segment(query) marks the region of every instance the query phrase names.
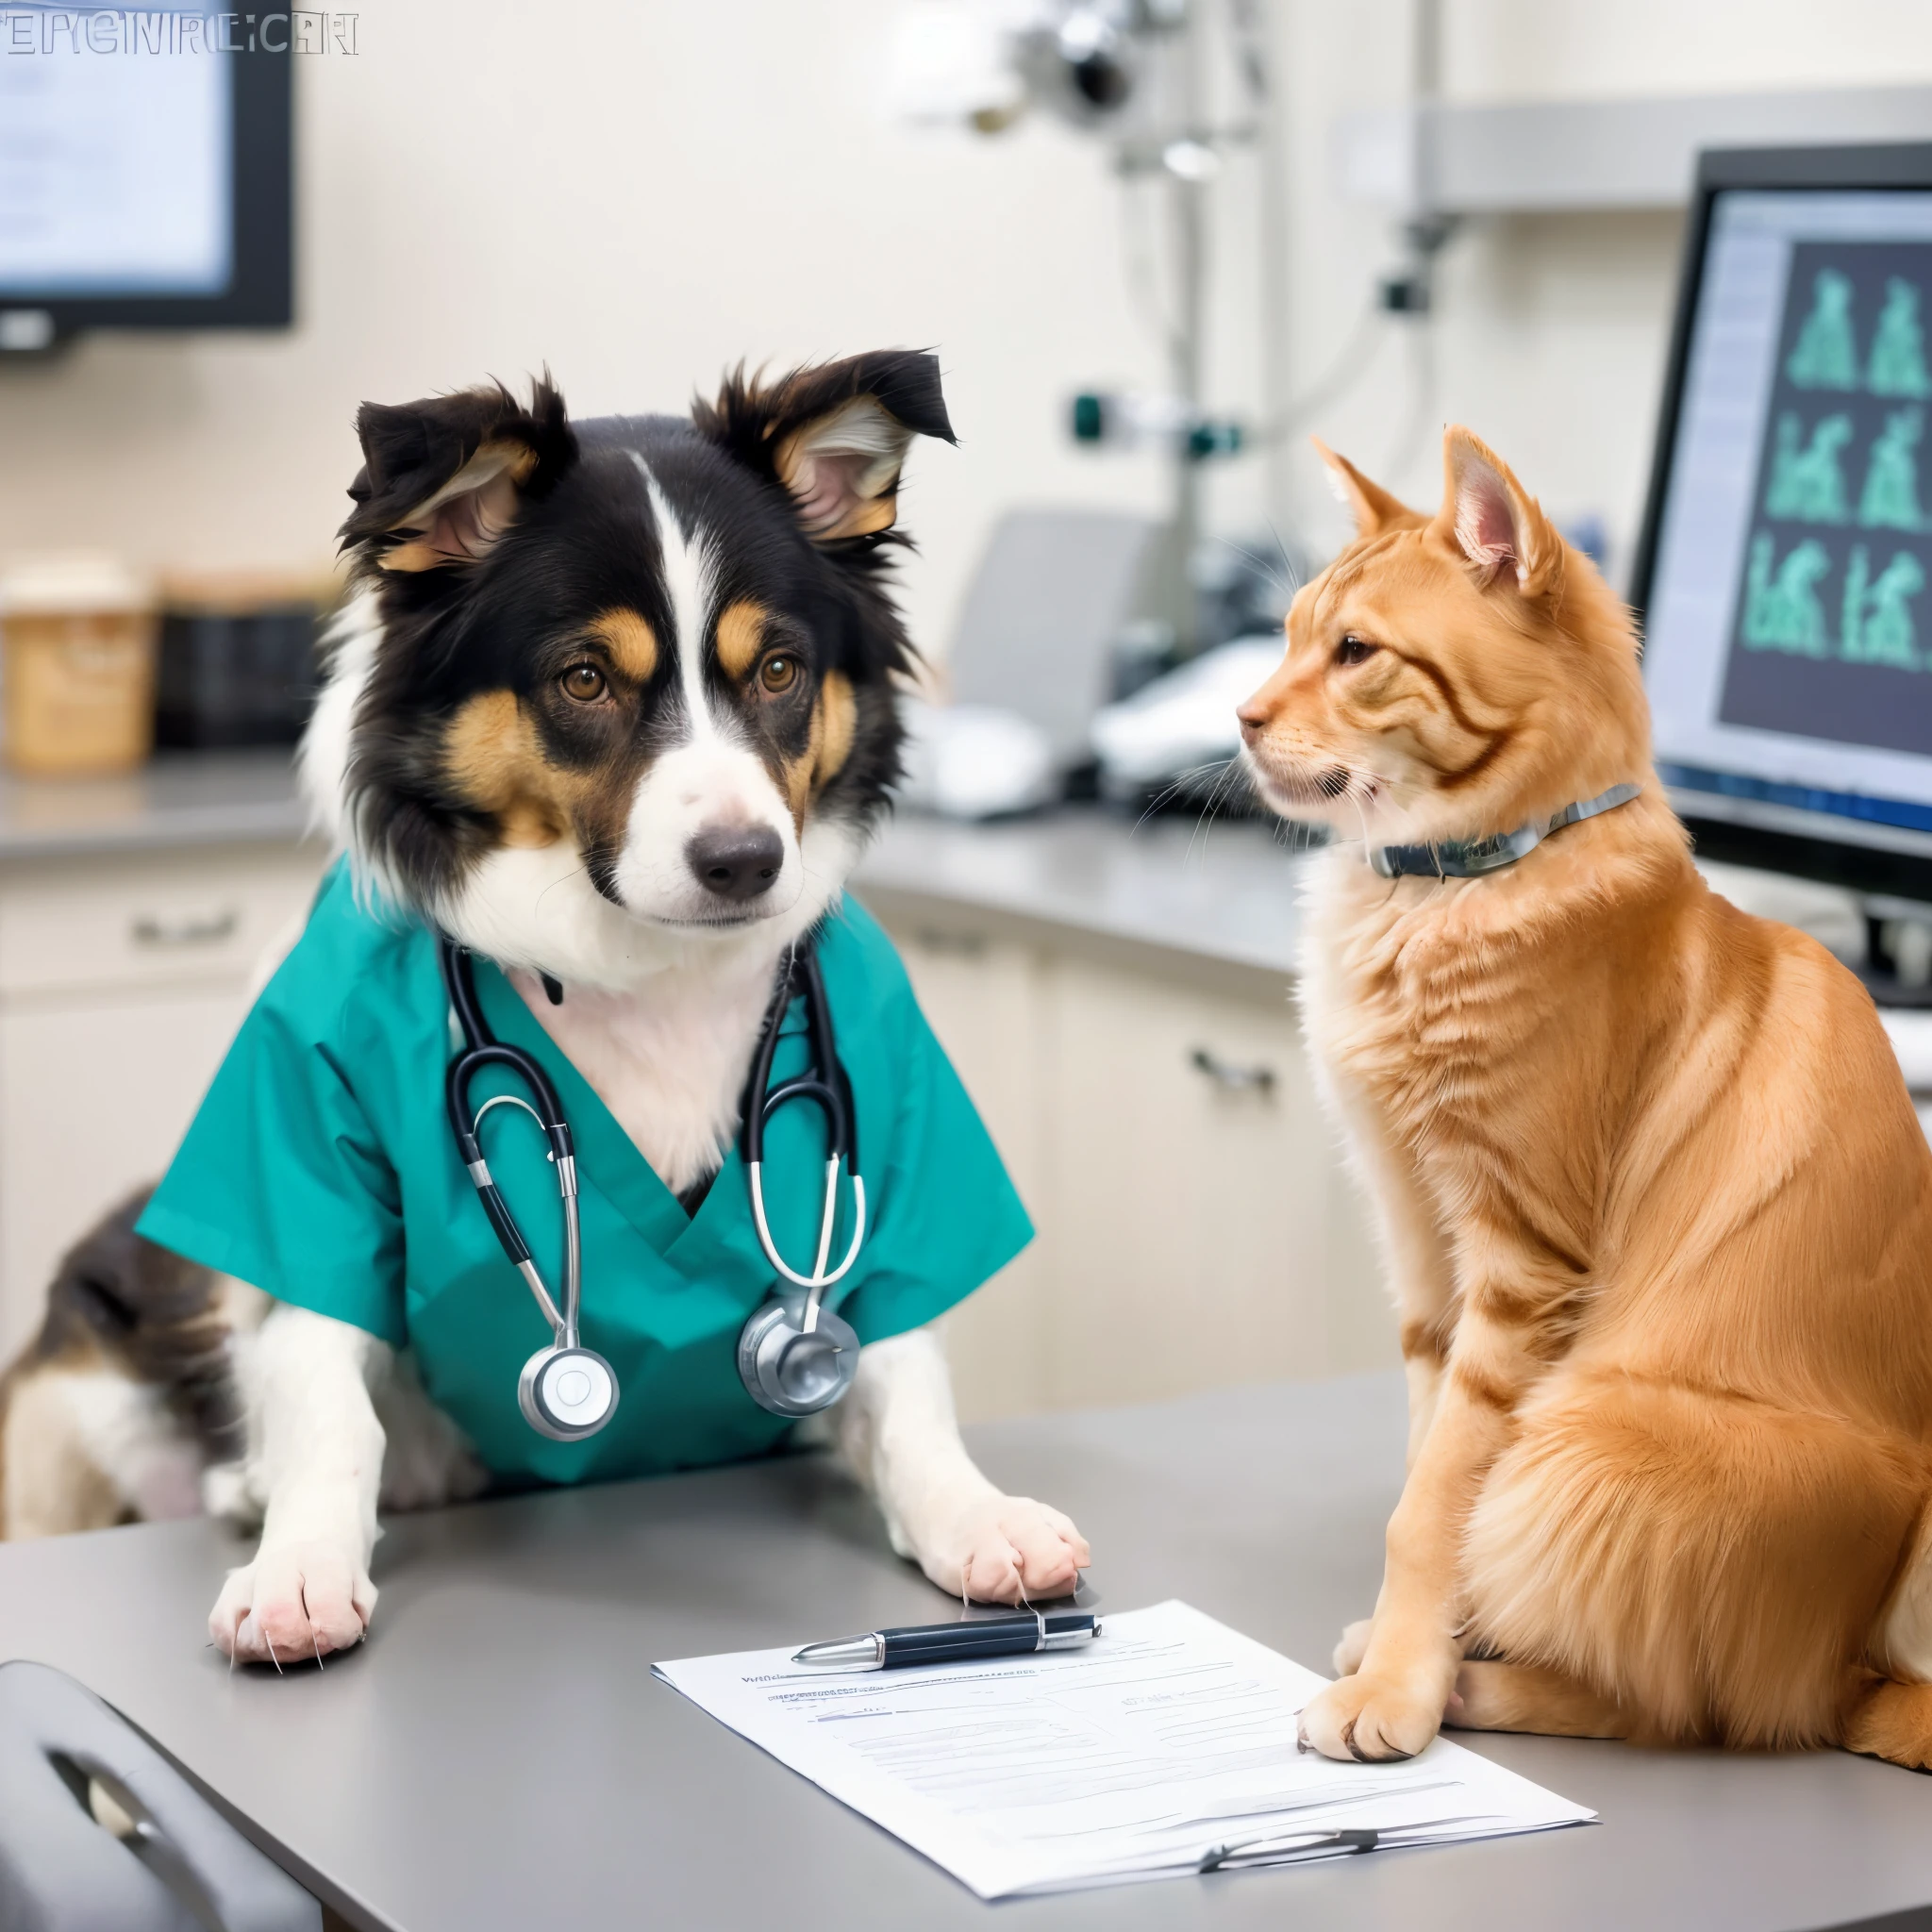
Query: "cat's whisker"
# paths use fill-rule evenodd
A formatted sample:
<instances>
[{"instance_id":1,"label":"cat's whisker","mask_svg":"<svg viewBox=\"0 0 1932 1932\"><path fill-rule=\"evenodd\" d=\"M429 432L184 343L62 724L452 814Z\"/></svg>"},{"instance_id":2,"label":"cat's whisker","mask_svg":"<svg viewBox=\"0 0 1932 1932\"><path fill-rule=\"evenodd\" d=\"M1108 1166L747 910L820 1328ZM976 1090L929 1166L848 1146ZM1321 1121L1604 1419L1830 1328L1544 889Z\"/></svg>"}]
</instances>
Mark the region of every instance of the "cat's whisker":
<instances>
[{"instance_id":1,"label":"cat's whisker","mask_svg":"<svg viewBox=\"0 0 1932 1932\"><path fill-rule=\"evenodd\" d=\"M1218 776L1197 818L1189 840L1188 856L1192 858L1196 837L1200 839L1205 848L1207 831L1211 824L1220 780Z\"/></svg>"},{"instance_id":2,"label":"cat's whisker","mask_svg":"<svg viewBox=\"0 0 1932 1932\"><path fill-rule=\"evenodd\" d=\"M1231 760L1211 760L1180 772L1165 786L1149 799L1135 825L1136 831L1164 805L1180 794L1193 781L1211 772L1223 769Z\"/></svg>"},{"instance_id":3,"label":"cat's whisker","mask_svg":"<svg viewBox=\"0 0 1932 1932\"><path fill-rule=\"evenodd\" d=\"M1286 587L1290 591L1291 599L1299 592L1303 586L1300 573L1278 530L1272 519L1267 519L1267 526L1282 562L1283 571L1288 580Z\"/></svg>"}]
</instances>

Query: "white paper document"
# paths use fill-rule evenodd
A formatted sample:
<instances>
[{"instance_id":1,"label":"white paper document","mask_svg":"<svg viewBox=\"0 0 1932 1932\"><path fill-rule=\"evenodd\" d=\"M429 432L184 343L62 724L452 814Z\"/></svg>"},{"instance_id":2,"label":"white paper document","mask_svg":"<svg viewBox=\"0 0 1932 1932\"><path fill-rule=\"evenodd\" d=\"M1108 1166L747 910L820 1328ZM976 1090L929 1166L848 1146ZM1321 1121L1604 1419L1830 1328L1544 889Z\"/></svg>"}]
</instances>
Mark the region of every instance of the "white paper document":
<instances>
[{"instance_id":1,"label":"white paper document","mask_svg":"<svg viewBox=\"0 0 1932 1932\"><path fill-rule=\"evenodd\" d=\"M1184 1604L1108 1615L1093 1642L1066 1652L889 1672L830 1673L793 1664L791 1648L658 1663L656 1673L723 1723L898 1837L988 1899L1550 1828L1591 1820L1595 1815L1441 1738L1416 1758L1391 1765L1341 1764L1297 1749L1297 1715L1326 1681Z\"/></svg>"}]
</instances>

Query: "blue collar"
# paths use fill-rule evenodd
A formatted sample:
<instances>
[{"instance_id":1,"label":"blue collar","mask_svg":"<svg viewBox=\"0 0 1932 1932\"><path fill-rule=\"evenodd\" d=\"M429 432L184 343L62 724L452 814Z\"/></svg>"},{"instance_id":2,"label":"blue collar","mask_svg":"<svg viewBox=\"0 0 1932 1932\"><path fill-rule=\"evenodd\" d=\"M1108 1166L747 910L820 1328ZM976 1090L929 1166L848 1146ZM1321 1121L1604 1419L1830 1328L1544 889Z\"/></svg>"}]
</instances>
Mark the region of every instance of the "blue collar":
<instances>
[{"instance_id":1,"label":"blue collar","mask_svg":"<svg viewBox=\"0 0 1932 1932\"><path fill-rule=\"evenodd\" d=\"M1441 843L1372 847L1368 855L1373 870L1381 877L1424 876L1435 878L1475 877L1504 869L1524 858L1551 835L1564 827L1608 811L1639 796L1640 786L1623 782L1591 798L1567 806L1544 822L1527 824L1510 832L1467 841L1447 841Z\"/></svg>"}]
</instances>

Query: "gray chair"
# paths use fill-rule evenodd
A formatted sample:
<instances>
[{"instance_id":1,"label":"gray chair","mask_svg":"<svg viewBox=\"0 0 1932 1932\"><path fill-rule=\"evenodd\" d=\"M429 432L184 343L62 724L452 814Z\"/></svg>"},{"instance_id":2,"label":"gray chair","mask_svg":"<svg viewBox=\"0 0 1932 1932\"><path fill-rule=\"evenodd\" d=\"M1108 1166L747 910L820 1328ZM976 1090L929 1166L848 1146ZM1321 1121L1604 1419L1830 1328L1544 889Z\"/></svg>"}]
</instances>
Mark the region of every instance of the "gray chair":
<instances>
[{"instance_id":1,"label":"gray chair","mask_svg":"<svg viewBox=\"0 0 1932 1932\"><path fill-rule=\"evenodd\" d=\"M0 1666L0 1932L322 1932L319 1904L217 1813L148 1741L99 1698L65 1674L36 1662L17 1661Z\"/></svg>"}]
</instances>

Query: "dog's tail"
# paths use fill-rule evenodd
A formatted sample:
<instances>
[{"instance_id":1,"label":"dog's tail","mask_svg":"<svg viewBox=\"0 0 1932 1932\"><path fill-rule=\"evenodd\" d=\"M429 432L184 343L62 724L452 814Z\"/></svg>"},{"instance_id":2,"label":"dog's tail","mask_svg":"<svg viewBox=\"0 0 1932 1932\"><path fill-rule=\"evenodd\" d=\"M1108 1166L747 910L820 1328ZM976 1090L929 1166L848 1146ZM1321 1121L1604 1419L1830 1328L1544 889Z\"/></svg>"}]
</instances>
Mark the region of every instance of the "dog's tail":
<instances>
[{"instance_id":1,"label":"dog's tail","mask_svg":"<svg viewBox=\"0 0 1932 1932\"><path fill-rule=\"evenodd\" d=\"M16 1537L98 1526L146 1516L189 1514L199 1506L199 1476L209 1466L235 1462L242 1453L243 1415L230 1342L236 1326L251 1313L236 1307L235 1283L143 1239L134 1228L151 1191L145 1189L106 1215L61 1260L50 1287L41 1330L0 1379L0 1536Z\"/></svg>"}]
</instances>

